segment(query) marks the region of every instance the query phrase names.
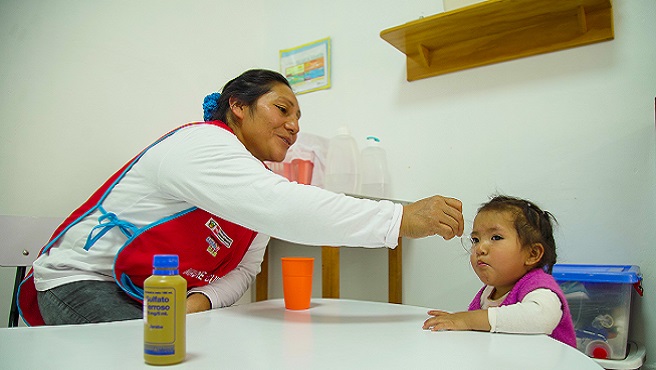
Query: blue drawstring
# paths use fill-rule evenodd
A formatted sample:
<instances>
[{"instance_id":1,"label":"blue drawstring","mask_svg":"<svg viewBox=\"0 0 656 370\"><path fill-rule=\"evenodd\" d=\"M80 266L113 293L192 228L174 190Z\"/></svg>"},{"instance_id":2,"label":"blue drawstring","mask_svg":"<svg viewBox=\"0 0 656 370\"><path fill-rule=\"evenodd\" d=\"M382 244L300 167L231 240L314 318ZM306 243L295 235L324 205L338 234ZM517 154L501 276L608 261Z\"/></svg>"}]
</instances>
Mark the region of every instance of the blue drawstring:
<instances>
[{"instance_id":1,"label":"blue drawstring","mask_svg":"<svg viewBox=\"0 0 656 370\"><path fill-rule=\"evenodd\" d=\"M91 231L84 246L84 250L89 250L95 243L97 241L113 228L118 227L123 234L128 238L131 238L133 234L140 230L137 226L129 222L121 220L113 212L106 212L102 206L99 206L99 210L104 214L98 218L99 225L95 226ZM94 236L94 234L98 228L99 230Z\"/></svg>"},{"instance_id":2,"label":"blue drawstring","mask_svg":"<svg viewBox=\"0 0 656 370\"><path fill-rule=\"evenodd\" d=\"M144 299L144 289L134 284L131 280L127 274L123 273L120 280L122 284L121 286L126 292L132 296L142 300Z\"/></svg>"}]
</instances>

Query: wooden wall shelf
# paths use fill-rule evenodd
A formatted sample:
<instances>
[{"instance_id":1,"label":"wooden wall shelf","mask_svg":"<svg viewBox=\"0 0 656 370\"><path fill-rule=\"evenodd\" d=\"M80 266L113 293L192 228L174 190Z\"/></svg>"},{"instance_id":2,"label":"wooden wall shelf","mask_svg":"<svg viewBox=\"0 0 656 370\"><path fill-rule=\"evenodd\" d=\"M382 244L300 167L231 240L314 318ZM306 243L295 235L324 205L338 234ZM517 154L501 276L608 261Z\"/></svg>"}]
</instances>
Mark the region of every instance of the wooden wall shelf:
<instances>
[{"instance_id":1,"label":"wooden wall shelf","mask_svg":"<svg viewBox=\"0 0 656 370\"><path fill-rule=\"evenodd\" d=\"M611 0L488 0L465 7L423 18L381 31L380 36L406 55L407 80L411 81L484 65L520 58L613 39L614 35Z\"/></svg>"}]
</instances>

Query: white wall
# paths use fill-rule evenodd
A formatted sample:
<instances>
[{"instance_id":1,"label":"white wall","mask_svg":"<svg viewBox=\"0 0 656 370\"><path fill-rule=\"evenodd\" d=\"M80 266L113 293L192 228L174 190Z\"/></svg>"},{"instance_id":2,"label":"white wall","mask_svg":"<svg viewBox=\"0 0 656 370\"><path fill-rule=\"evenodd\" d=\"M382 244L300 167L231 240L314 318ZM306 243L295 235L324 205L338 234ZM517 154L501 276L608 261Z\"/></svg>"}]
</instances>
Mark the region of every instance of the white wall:
<instances>
[{"instance_id":1,"label":"white wall","mask_svg":"<svg viewBox=\"0 0 656 370\"><path fill-rule=\"evenodd\" d=\"M202 119L202 98L242 71L254 67L278 69L278 51L325 37L332 37L333 88L299 96L303 111L302 130L329 138L340 124L347 124L358 139L376 133L387 149L393 181L392 197L411 201L437 193L458 197L464 202L467 221L472 221L477 206L495 192L530 198L556 215L560 223L557 235L560 262L639 265L644 275L645 296L634 302L632 338L643 342L656 333L654 241L656 237L656 148L655 141L656 49L654 45L656 2L648 0L614 0L616 40L411 82L405 81L405 57L378 36L381 30L442 11L441 2L432 0L299 2L147 1L0 1L0 190L0 213L57 216L67 213L84 200L108 175L163 132L185 122ZM464 309L480 285L458 243L434 238L406 242L404 254L404 303L455 310ZM353 250L343 250L342 296L385 301L385 251ZM282 254L320 255L317 248L277 245L271 248L274 263ZM2 268L1 301L8 306L12 271ZM271 295L280 297L280 281L274 278ZM380 287L362 281L372 275L380 278ZM647 342L648 354L656 354L656 341ZM278 277L277 264L272 263L272 275Z\"/></svg>"}]
</instances>

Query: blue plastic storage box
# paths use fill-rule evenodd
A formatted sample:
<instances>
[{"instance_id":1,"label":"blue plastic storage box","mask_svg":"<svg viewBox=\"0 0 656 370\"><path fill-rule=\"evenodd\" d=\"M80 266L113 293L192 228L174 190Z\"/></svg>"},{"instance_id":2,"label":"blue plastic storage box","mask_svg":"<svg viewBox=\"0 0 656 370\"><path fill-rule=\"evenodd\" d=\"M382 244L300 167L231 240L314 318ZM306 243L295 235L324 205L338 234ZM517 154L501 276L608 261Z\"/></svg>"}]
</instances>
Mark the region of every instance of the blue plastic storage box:
<instances>
[{"instance_id":1,"label":"blue plastic storage box","mask_svg":"<svg viewBox=\"0 0 656 370\"><path fill-rule=\"evenodd\" d=\"M590 357L602 359L624 359L626 354L632 293L635 289L642 296L641 276L639 267L630 265L597 265L575 264L556 264L553 268L553 276L564 292L570 308L577 336L577 348Z\"/></svg>"}]
</instances>

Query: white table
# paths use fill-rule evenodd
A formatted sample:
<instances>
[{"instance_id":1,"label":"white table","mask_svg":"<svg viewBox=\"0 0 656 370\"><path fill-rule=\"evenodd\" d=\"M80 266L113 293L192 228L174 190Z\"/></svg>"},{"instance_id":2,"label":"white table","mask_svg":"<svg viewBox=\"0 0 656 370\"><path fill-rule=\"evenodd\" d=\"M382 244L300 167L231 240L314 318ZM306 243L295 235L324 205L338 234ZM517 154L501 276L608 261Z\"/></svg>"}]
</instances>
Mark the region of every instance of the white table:
<instances>
[{"instance_id":1,"label":"white table","mask_svg":"<svg viewBox=\"0 0 656 370\"><path fill-rule=\"evenodd\" d=\"M474 332L432 332L422 330L421 325L427 317L427 308L385 303L332 299L313 299L310 310L286 311L282 300L276 299L189 315L187 319L187 357L184 362L172 367L194 369L419 369L572 369L581 370L601 368L596 362L574 349L543 335L515 335ZM71 326L0 329L0 369L119 369L152 368L142 363L143 325L141 319L111 323Z\"/></svg>"}]
</instances>

